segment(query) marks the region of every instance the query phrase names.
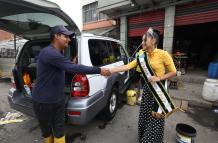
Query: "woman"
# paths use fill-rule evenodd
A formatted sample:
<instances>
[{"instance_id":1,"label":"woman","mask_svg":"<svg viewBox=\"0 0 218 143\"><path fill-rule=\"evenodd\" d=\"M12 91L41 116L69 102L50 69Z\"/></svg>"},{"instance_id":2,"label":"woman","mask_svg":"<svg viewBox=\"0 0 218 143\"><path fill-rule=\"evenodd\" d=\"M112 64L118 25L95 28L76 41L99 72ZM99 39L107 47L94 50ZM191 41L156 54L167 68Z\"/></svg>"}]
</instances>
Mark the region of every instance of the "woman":
<instances>
[{"instance_id":1,"label":"woman","mask_svg":"<svg viewBox=\"0 0 218 143\"><path fill-rule=\"evenodd\" d=\"M153 114L153 109L155 105L156 107L157 102L155 102L155 100L147 83L143 87L143 94L140 109L139 115L138 130L138 134L139 142L142 143L163 143L164 131L164 117L158 114ZM151 76L147 79L150 83L159 82L159 81L163 82L168 79L176 75L176 69L174 65L173 61L170 55L166 51L159 49L157 49L157 46L159 38L159 34L157 30L153 30L152 28L149 28L147 32L143 35L142 41L142 45L144 53L142 54L146 54L150 65L155 74L155 76ZM111 73L126 71L131 69L139 65L139 60L135 59L135 60L128 64L123 66L117 67L111 69Z\"/></svg>"}]
</instances>

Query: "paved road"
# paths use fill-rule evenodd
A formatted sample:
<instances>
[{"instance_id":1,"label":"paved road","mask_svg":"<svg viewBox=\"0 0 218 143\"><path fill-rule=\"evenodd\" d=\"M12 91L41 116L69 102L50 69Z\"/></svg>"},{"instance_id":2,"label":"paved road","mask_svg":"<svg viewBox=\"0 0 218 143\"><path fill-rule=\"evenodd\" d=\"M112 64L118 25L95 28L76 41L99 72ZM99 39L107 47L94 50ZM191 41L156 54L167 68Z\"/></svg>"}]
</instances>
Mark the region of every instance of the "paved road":
<instances>
[{"instance_id":1,"label":"paved road","mask_svg":"<svg viewBox=\"0 0 218 143\"><path fill-rule=\"evenodd\" d=\"M131 143L137 143L137 126L138 114L139 106L131 106L125 105L119 110L117 115L114 120L109 123L104 127L104 123L96 119L95 118L92 122L85 126L78 126L66 125L66 130L67 134L71 134L76 135L76 133L82 133L87 139L81 140L78 136L75 140L76 143ZM193 108L189 108L189 113L183 113L179 112L171 116L166 120L165 135L165 143L175 143L175 128L176 124L181 122L189 124L193 126L197 129L197 134L196 143L217 143L218 137L218 115L214 113L208 109L191 107ZM30 117L26 116L26 120L21 123L9 124L4 126L0 126L0 143L34 143L38 143L42 142L39 128L38 128L36 120ZM0 117L4 115L7 111L14 111L9 106L7 102L6 96L9 85L8 83L0 83Z\"/></svg>"}]
</instances>

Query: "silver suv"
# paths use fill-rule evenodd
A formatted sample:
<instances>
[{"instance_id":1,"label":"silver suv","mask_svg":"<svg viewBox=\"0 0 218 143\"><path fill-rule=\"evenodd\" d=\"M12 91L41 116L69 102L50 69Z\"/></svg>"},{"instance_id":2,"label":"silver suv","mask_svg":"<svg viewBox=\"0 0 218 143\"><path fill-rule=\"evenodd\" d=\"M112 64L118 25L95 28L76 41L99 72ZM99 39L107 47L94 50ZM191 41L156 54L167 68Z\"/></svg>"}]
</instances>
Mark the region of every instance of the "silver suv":
<instances>
[{"instance_id":1,"label":"silver suv","mask_svg":"<svg viewBox=\"0 0 218 143\"><path fill-rule=\"evenodd\" d=\"M119 41L111 38L98 36L91 34L82 34L79 27L74 20L75 20L69 12L69 4L73 0L68 0L69 3L60 1L54 3L49 1L35 0L32 2L28 0L15 0L11 1L5 0L0 0L0 7L1 11L0 18L0 29L4 29L28 40L25 44L19 51L16 58L16 62L13 71L13 85L9 91L8 98L11 107L24 113L34 116L32 106L31 89L35 82L37 65L37 58L40 50L49 44L49 34L50 28L56 25L64 25L70 30L75 31L76 36L72 38L70 46L62 53L67 57L73 60L77 63L89 66L109 67L119 66L127 63L129 58L127 53ZM80 124L78 125L86 124L98 114L100 113L104 119L109 120L115 116L120 95L125 92L130 82L128 82L130 76L128 72L121 73L115 74L107 78L97 74L93 75L76 74L66 73L65 79L66 83L65 87L66 101L66 113L67 121L72 124ZM72 12L75 12L72 4Z\"/></svg>"}]
</instances>

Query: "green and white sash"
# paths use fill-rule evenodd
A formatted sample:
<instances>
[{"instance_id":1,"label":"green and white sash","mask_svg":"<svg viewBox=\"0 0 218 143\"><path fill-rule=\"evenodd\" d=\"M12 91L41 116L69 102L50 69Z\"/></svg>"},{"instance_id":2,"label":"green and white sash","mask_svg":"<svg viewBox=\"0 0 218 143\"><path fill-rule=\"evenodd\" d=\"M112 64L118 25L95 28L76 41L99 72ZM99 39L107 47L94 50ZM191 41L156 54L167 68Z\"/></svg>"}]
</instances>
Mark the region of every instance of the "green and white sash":
<instances>
[{"instance_id":1,"label":"green and white sash","mask_svg":"<svg viewBox=\"0 0 218 143\"><path fill-rule=\"evenodd\" d=\"M150 89L155 100L155 104L152 110L157 113L162 115L165 117L167 117L174 112L180 108L176 107L161 81L157 82L152 82L154 83L149 82L149 77L154 76L155 76L155 74L152 69L148 61L147 55L145 52L138 55L137 60L138 64L140 68L144 79L149 88Z\"/></svg>"}]
</instances>

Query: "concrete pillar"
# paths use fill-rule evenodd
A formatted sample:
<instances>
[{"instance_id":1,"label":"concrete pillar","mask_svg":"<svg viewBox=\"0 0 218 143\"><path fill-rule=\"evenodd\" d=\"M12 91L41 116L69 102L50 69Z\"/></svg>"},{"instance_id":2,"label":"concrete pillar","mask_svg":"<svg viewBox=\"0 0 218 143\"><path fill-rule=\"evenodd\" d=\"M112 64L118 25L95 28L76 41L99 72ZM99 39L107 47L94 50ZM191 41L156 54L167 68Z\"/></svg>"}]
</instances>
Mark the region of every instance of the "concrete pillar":
<instances>
[{"instance_id":1,"label":"concrete pillar","mask_svg":"<svg viewBox=\"0 0 218 143\"><path fill-rule=\"evenodd\" d=\"M128 47L127 46L127 18L128 17L124 16L120 18L120 40L124 48Z\"/></svg>"},{"instance_id":2,"label":"concrete pillar","mask_svg":"<svg viewBox=\"0 0 218 143\"><path fill-rule=\"evenodd\" d=\"M163 48L165 50L172 54L173 50L173 46L174 32L175 15L175 6L172 6L165 8L165 15L164 30Z\"/></svg>"}]
</instances>

